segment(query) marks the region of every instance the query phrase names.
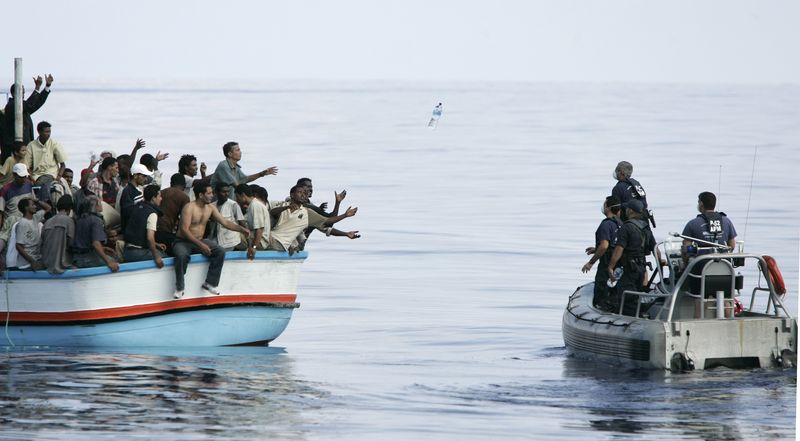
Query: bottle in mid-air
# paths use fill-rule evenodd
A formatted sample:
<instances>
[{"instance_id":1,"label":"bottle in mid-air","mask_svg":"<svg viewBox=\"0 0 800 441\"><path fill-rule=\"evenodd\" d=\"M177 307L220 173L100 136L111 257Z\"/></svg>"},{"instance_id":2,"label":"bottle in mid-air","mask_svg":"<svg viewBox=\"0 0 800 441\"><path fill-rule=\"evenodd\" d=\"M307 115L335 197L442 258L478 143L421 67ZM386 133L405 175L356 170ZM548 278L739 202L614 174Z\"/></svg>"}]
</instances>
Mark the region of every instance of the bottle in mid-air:
<instances>
[{"instance_id":1,"label":"bottle in mid-air","mask_svg":"<svg viewBox=\"0 0 800 441\"><path fill-rule=\"evenodd\" d=\"M437 125L442 113L442 104L440 101L434 108L432 114L432 116L428 124L429 129L430 128L436 128Z\"/></svg>"}]
</instances>

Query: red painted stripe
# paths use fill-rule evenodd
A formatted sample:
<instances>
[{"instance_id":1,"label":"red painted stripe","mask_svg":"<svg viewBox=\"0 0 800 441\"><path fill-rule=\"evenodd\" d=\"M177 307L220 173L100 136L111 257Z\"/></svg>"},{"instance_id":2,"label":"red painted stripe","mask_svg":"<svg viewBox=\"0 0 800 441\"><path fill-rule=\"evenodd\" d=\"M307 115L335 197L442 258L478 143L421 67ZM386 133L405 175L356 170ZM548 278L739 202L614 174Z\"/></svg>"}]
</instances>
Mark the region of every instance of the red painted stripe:
<instances>
[{"instance_id":1,"label":"red painted stripe","mask_svg":"<svg viewBox=\"0 0 800 441\"><path fill-rule=\"evenodd\" d=\"M207 305L253 303L295 303L297 294L265 294L263 295L225 295L173 300L156 303L123 307L63 312L11 312L10 321L34 321L52 322L112 319L181 309Z\"/></svg>"}]
</instances>

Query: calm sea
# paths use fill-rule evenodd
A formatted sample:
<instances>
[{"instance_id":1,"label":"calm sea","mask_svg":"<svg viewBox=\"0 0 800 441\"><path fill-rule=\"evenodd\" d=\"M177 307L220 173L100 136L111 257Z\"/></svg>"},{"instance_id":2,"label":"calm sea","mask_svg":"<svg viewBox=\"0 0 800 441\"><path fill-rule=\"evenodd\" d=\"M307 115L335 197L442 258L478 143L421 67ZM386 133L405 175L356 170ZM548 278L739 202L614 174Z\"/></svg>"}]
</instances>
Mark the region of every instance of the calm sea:
<instances>
[{"instance_id":1,"label":"calm sea","mask_svg":"<svg viewBox=\"0 0 800 441\"><path fill-rule=\"evenodd\" d=\"M339 226L361 231L361 240L312 236L298 291L301 304L285 333L268 348L89 350L35 349L5 351L0 362L0 439L94 439L348 439L794 439L797 370L714 370L684 374L630 370L568 358L561 335L561 316L570 292L593 277L579 272L601 216L599 207L614 183L610 175L618 160L631 161L658 220L657 239L681 228L695 213L697 193L708 190L720 194L720 209L731 217L748 251L775 256L788 282L787 304L797 312L800 144L800 87L602 84L269 83L246 85L61 82L35 120L48 119L76 171L87 163L90 151L129 152L138 136L147 140L147 152L170 152L161 167L168 179L181 154L193 153L213 169L222 158L221 145L231 140L240 142L246 173L277 165L280 174L260 180L274 198L283 198L298 177L313 177L316 202L333 201L334 190L348 189L345 205L359 206L358 215ZM425 128L434 104L444 102L444 114L436 130Z\"/></svg>"}]
</instances>

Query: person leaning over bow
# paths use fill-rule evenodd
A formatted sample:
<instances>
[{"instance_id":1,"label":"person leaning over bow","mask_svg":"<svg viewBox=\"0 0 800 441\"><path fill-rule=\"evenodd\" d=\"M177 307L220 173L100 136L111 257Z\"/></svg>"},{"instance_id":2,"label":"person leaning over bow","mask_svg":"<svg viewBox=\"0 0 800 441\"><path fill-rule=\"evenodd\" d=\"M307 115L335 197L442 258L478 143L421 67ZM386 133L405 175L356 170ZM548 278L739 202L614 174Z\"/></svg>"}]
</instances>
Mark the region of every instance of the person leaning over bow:
<instances>
[{"instance_id":1,"label":"person leaning over bow","mask_svg":"<svg viewBox=\"0 0 800 441\"><path fill-rule=\"evenodd\" d=\"M225 253L224 249L215 242L208 239L203 239L209 219L213 219L224 227L248 235L248 229L241 226L222 217L212 203L213 193L209 183L202 181L195 183L194 189L196 200L185 205L181 213L180 224L176 240L173 244L174 262L176 281L176 288L174 296L177 300L185 295L184 276L192 253L200 252L210 260L206 278L201 288L212 294L219 295L218 286L224 261Z\"/></svg>"},{"instance_id":2,"label":"person leaning over bow","mask_svg":"<svg viewBox=\"0 0 800 441\"><path fill-rule=\"evenodd\" d=\"M163 253L166 249L166 245L156 242L156 234L158 218L160 216L161 192L157 185L149 185L143 189L143 201L134 205L131 209L131 213L124 232L125 245L123 256L125 262L142 261L152 259L158 268L163 268Z\"/></svg>"},{"instance_id":3,"label":"person leaning over bow","mask_svg":"<svg viewBox=\"0 0 800 441\"><path fill-rule=\"evenodd\" d=\"M112 272L119 271L119 265L113 257L109 256L113 251L104 249L104 243L107 239L102 214L102 201L95 195L88 195L82 201L81 214L76 223L75 238L73 244L73 262L75 266L81 268L107 265Z\"/></svg>"},{"instance_id":4,"label":"person leaning over bow","mask_svg":"<svg viewBox=\"0 0 800 441\"><path fill-rule=\"evenodd\" d=\"M273 166L251 175L246 175L241 169L239 163L242 157L242 153L238 142L227 142L223 147L224 160L220 162L211 178L211 187L215 187L217 183L222 182L230 184L234 189L237 185L251 182L261 177L277 174L278 168Z\"/></svg>"},{"instance_id":5,"label":"person leaning over bow","mask_svg":"<svg viewBox=\"0 0 800 441\"><path fill-rule=\"evenodd\" d=\"M292 253L296 250L298 237L307 227L315 227L323 231L328 235L339 236L345 236L351 239L356 239L360 237L357 231L344 232L331 227L336 223L348 217L354 216L357 212L357 208L348 207L344 214L328 218L321 216L303 205L308 201L304 186L296 185L290 190L290 202L286 202L282 205L271 209L270 216L278 219L270 233L268 250L287 251ZM251 243L251 247L258 245Z\"/></svg>"}]
</instances>

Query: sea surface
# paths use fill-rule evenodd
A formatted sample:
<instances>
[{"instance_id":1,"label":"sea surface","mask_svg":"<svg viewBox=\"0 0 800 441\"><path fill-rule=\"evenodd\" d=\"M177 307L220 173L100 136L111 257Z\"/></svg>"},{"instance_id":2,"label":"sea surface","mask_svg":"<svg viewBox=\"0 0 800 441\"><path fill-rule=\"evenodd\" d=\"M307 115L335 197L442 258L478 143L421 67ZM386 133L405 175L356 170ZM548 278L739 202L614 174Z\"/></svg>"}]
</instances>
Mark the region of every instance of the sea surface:
<instances>
[{"instance_id":1,"label":"sea surface","mask_svg":"<svg viewBox=\"0 0 800 441\"><path fill-rule=\"evenodd\" d=\"M91 150L128 153L139 136L147 141L146 153L170 152L160 167L168 181L181 154L193 153L212 170L222 158L221 145L238 140L243 152L242 167L250 174L275 164L280 174L259 180L275 199L284 198L298 177L314 178L314 202L333 201L334 191L347 190L346 206L358 206L358 214L337 226L362 233L360 240L312 235L298 290L299 308L283 335L266 348L81 350L57 348L16 348L0 353L0 438L49 440L122 439L175 440L227 439L368 440L590 439L703 440L795 439L797 370L714 370L678 374L604 365L568 357L561 334L562 311L572 290L594 277L580 272L601 217L600 206L614 184L611 174L618 160L631 161L657 219L656 238L662 240L696 215L697 194L704 190L720 194L719 208L732 219L747 251L775 256L788 283L787 306L797 314L799 257L800 86L496 83L167 83L156 81L117 83L59 78L44 108L33 116L53 123L53 137L62 144L76 173L87 164ZM444 113L435 131L426 127L435 103L444 102Z\"/></svg>"}]
</instances>

